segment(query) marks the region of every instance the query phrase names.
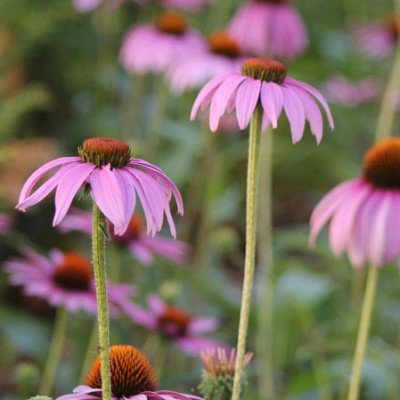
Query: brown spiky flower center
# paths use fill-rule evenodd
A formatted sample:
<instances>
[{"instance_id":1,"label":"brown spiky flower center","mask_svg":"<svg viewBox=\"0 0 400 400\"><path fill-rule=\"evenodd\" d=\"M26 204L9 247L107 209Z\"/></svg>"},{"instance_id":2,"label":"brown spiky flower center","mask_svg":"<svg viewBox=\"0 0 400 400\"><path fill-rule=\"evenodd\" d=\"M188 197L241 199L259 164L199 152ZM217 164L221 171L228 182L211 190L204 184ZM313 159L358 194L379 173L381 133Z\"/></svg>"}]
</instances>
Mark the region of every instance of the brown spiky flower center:
<instances>
[{"instance_id":1,"label":"brown spiky flower center","mask_svg":"<svg viewBox=\"0 0 400 400\"><path fill-rule=\"evenodd\" d=\"M79 154L83 161L94 164L99 167L110 164L114 168L121 168L130 162L131 155L131 149L127 144L119 140L112 138L102 137L104 138L91 138L84 141L82 147L78 149Z\"/></svg>"},{"instance_id":2,"label":"brown spiky flower center","mask_svg":"<svg viewBox=\"0 0 400 400\"><path fill-rule=\"evenodd\" d=\"M218 31L211 34L208 40L210 51L215 54L221 55L230 58L236 58L240 55L240 51L239 46L236 40L231 37L227 32L223 31Z\"/></svg>"},{"instance_id":3,"label":"brown spiky flower center","mask_svg":"<svg viewBox=\"0 0 400 400\"><path fill-rule=\"evenodd\" d=\"M111 346L109 354L110 358L111 388L114 397L121 398L126 398L134 396L146 391L155 391L157 388L157 378L149 361L139 350L132 346L124 345ZM101 375L101 364L99 356L94 362L86 378L86 385L92 388L102 388Z\"/></svg>"},{"instance_id":4,"label":"brown spiky flower center","mask_svg":"<svg viewBox=\"0 0 400 400\"><path fill-rule=\"evenodd\" d=\"M363 174L364 178L377 188L400 190L400 138L396 137L385 140L372 147L366 154L364 160L364 167Z\"/></svg>"},{"instance_id":5,"label":"brown spiky flower center","mask_svg":"<svg viewBox=\"0 0 400 400\"><path fill-rule=\"evenodd\" d=\"M282 84L284 80L287 75L287 68L281 63L277 61L269 59L261 58L250 58L245 61L242 66L241 70L242 74L253 78L259 80L269 82L273 82L278 84Z\"/></svg>"},{"instance_id":6,"label":"brown spiky flower center","mask_svg":"<svg viewBox=\"0 0 400 400\"><path fill-rule=\"evenodd\" d=\"M57 265L52 279L62 288L73 291L84 291L90 288L92 280L92 269L89 260L76 253L69 253L65 254L61 263Z\"/></svg>"},{"instance_id":7,"label":"brown spiky flower center","mask_svg":"<svg viewBox=\"0 0 400 400\"><path fill-rule=\"evenodd\" d=\"M178 36L182 35L186 32L187 28L187 22L186 17L182 14L175 12L168 11L170 12L165 12L159 16L156 22L157 28L162 32Z\"/></svg>"},{"instance_id":8,"label":"brown spiky flower center","mask_svg":"<svg viewBox=\"0 0 400 400\"><path fill-rule=\"evenodd\" d=\"M169 335L176 336L183 336L187 333L189 325L191 321L191 316L182 310L176 307L167 306L164 311L158 318L158 323L160 330Z\"/></svg>"}]
</instances>

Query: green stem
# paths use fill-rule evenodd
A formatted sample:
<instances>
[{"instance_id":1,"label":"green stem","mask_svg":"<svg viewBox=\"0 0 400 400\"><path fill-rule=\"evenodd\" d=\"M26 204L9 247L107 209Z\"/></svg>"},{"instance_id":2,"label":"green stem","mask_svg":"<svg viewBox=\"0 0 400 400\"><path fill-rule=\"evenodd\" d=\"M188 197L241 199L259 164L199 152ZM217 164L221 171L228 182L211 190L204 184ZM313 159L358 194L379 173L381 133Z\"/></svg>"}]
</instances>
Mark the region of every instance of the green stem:
<instances>
[{"instance_id":1,"label":"green stem","mask_svg":"<svg viewBox=\"0 0 400 400\"><path fill-rule=\"evenodd\" d=\"M261 398L266 399L274 399L274 388L272 354L273 347L272 342L273 310L273 286L272 277L273 259L272 236L272 147L273 137L270 129L261 139L260 172L260 196L259 200L262 205L259 210L258 219L263 224L259 224L258 235L258 263L260 267L258 280L259 284L258 317L258 327L256 337L256 341L258 368L258 385Z\"/></svg>"},{"instance_id":2,"label":"green stem","mask_svg":"<svg viewBox=\"0 0 400 400\"><path fill-rule=\"evenodd\" d=\"M237 349L237 355L232 398L232 400L239 400L241 396L243 363L246 347L251 299L252 295L255 265L257 225L258 187L260 149L261 121L262 113L259 106L252 117L250 125L247 177L246 210L246 242L243 291L239 325Z\"/></svg>"},{"instance_id":3,"label":"green stem","mask_svg":"<svg viewBox=\"0 0 400 400\"><path fill-rule=\"evenodd\" d=\"M379 141L387 138L391 135L396 112L396 106L398 98L398 92L400 88L400 40L397 41L395 60L389 80L382 101L379 115L375 140ZM398 23L400 26L400 0L395 0L395 9Z\"/></svg>"},{"instance_id":4,"label":"green stem","mask_svg":"<svg viewBox=\"0 0 400 400\"><path fill-rule=\"evenodd\" d=\"M57 310L49 352L44 371L39 388L39 393L42 395L50 395L54 380L55 375L60 359L65 336L65 331L67 319L67 310L63 307L59 307Z\"/></svg>"},{"instance_id":5,"label":"green stem","mask_svg":"<svg viewBox=\"0 0 400 400\"><path fill-rule=\"evenodd\" d=\"M370 327L372 311L373 308L378 276L378 268L374 266L370 266L368 274L360 322L356 347L352 370L351 379L348 397L348 400L358 400L359 396L363 361L367 345L369 329Z\"/></svg>"},{"instance_id":6,"label":"green stem","mask_svg":"<svg viewBox=\"0 0 400 400\"><path fill-rule=\"evenodd\" d=\"M99 348L101 367L102 389L102 400L111 400L111 381L110 370L109 349L110 345L109 340L109 318L107 292L107 278L105 258L105 237L104 230L106 226L105 218L95 203L93 206L93 235L92 239L93 253L93 264L96 288L98 316L98 329L100 350Z\"/></svg>"},{"instance_id":7,"label":"green stem","mask_svg":"<svg viewBox=\"0 0 400 400\"><path fill-rule=\"evenodd\" d=\"M97 353L98 341L98 333L97 324L95 323L92 328L84 360L83 359L82 366L79 381L79 382L83 384L86 376L93 361Z\"/></svg>"}]
</instances>

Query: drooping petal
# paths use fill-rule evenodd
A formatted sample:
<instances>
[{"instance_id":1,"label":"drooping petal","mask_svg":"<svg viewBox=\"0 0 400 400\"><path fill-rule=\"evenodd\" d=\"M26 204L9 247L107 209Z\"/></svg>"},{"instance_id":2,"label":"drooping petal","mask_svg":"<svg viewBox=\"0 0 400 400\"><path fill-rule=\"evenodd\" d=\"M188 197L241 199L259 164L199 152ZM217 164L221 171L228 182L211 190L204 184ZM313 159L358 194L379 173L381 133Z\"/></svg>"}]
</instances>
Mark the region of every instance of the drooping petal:
<instances>
[{"instance_id":1,"label":"drooping petal","mask_svg":"<svg viewBox=\"0 0 400 400\"><path fill-rule=\"evenodd\" d=\"M121 235L124 233L123 228L126 224L125 217L125 207L123 202L123 198L119 184L114 174L109 165L94 170L89 177L89 182L91 186L91 193L94 200L102 212L111 222L114 226L114 233L117 235Z\"/></svg>"},{"instance_id":2,"label":"drooping petal","mask_svg":"<svg viewBox=\"0 0 400 400\"><path fill-rule=\"evenodd\" d=\"M282 87L283 95L283 104L287 117L289 121L292 135L292 139L293 143L299 142L302 138L305 126L305 115L302 103L296 94L293 90L288 88Z\"/></svg>"},{"instance_id":3,"label":"drooping petal","mask_svg":"<svg viewBox=\"0 0 400 400\"><path fill-rule=\"evenodd\" d=\"M51 161L45 164L41 167L36 170L27 180L24 185L21 191L19 198L19 204L25 201L27 197L29 197L31 193L33 188L40 179L48 172L54 168L58 166L70 163L78 162L82 162L81 157L63 157Z\"/></svg>"},{"instance_id":4,"label":"drooping petal","mask_svg":"<svg viewBox=\"0 0 400 400\"><path fill-rule=\"evenodd\" d=\"M191 111L190 117L191 121L195 119L199 109L201 107L204 109L210 102L215 92L221 83L228 77L233 74L227 74L229 75L218 76L210 80L201 90L196 98Z\"/></svg>"},{"instance_id":5,"label":"drooping petal","mask_svg":"<svg viewBox=\"0 0 400 400\"><path fill-rule=\"evenodd\" d=\"M236 113L238 122L240 129L244 129L247 127L254 112L260 97L261 81L250 78L247 78L240 86L237 92L236 99Z\"/></svg>"},{"instance_id":6,"label":"drooping petal","mask_svg":"<svg viewBox=\"0 0 400 400\"><path fill-rule=\"evenodd\" d=\"M282 110L283 104L283 97L281 87L275 83L271 82L263 82L261 90L261 101L263 108L264 112L268 118L271 122L274 129L278 128L277 127L277 122L280 116Z\"/></svg>"},{"instance_id":7,"label":"drooping petal","mask_svg":"<svg viewBox=\"0 0 400 400\"><path fill-rule=\"evenodd\" d=\"M217 319L208 317L200 317L191 321L189 330L191 334L195 335L199 335L210 332L215 331L219 324Z\"/></svg>"},{"instance_id":8,"label":"drooping petal","mask_svg":"<svg viewBox=\"0 0 400 400\"><path fill-rule=\"evenodd\" d=\"M326 113L330 128L333 130L334 128L334 123L332 115L328 104L323 95L316 89L312 86L304 82L301 82L293 78L289 77L286 77L284 83L287 87L288 86L292 85L304 90L305 90L315 97L321 104L324 109Z\"/></svg>"},{"instance_id":9,"label":"drooping petal","mask_svg":"<svg viewBox=\"0 0 400 400\"><path fill-rule=\"evenodd\" d=\"M54 226L61 222L70 207L72 201L78 190L79 190L90 174L96 167L95 165L88 163L83 163L77 165L72 168L61 177L58 184L55 199L55 203L56 209L53 221L53 226Z\"/></svg>"},{"instance_id":10,"label":"drooping petal","mask_svg":"<svg viewBox=\"0 0 400 400\"><path fill-rule=\"evenodd\" d=\"M329 220L332 216L335 211L342 201L344 201L349 193L353 194L353 190L357 189L362 183L359 179L355 179L341 183L337 186L326 195L318 204L315 208L311 216L310 223L311 228L310 239L310 245L315 245L316 238L323 227Z\"/></svg>"},{"instance_id":11,"label":"drooping petal","mask_svg":"<svg viewBox=\"0 0 400 400\"><path fill-rule=\"evenodd\" d=\"M219 86L214 95L211 102L210 111L210 128L213 133L218 129L219 120L221 116L225 113L227 106L230 100L235 93L239 86L247 77L237 74L229 77Z\"/></svg>"}]
</instances>

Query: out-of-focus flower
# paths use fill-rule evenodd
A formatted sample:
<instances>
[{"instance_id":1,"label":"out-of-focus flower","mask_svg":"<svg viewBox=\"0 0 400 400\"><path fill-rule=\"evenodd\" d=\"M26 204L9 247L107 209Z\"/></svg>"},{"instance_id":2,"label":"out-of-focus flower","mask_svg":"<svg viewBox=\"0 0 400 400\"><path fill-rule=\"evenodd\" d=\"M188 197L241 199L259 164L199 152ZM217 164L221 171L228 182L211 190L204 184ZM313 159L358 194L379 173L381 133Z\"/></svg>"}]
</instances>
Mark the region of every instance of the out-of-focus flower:
<instances>
[{"instance_id":1,"label":"out-of-focus flower","mask_svg":"<svg viewBox=\"0 0 400 400\"><path fill-rule=\"evenodd\" d=\"M176 240L160 237L151 237L145 233L142 219L138 214L134 214L125 233L121 236L112 235L112 239L129 249L131 253L137 260L145 265L150 265L153 263L155 254L167 258L179 264L183 264L187 259L189 247L186 243ZM92 234L92 220L91 213L76 209L72 209L59 226L61 232L79 231L88 235Z\"/></svg>"},{"instance_id":2,"label":"out-of-focus flower","mask_svg":"<svg viewBox=\"0 0 400 400\"><path fill-rule=\"evenodd\" d=\"M144 354L134 347L126 345L118 345L110 347L110 362L111 382L112 400L202 400L198 397L193 395L175 392L170 390L157 390L157 378L153 369L150 363ZM98 357L94 362L86 378L86 385L79 386L74 389L73 393L59 397L57 400L92 400L101 398L101 381L100 360Z\"/></svg>"},{"instance_id":3,"label":"out-of-focus flower","mask_svg":"<svg viewBox=\"0 0 400 400\"><path fill-rule=\"evenodd\" d=\"M179 213L183 215L183 205L180 193L176 186L165 174L161 169L143 160L136 158L131 158L131 151L128 145L118 140L110 138L92 138L84 141L83 146L79 150L80 157L62 157L49 162L34 172L28 179L22 189L17 207L20 211L24 211L28 208L40 202L56 188L55 203L56 209L53 221L54 226L61 222L70 208L73 198L82 186L88 185L93 199L102 212L113 224L115 234L120 235L124 234L128 227L135 208L137 195L141 202L147 222L147 232L152 235L161 230L165 213L172 235L177 235L169 204L172 194L177 203ZM60 167L55 174L32 193L33 189L41 178L56 167Z\"/></svg>"},{"instance_id":4,"label":"out-of-focus flower","mask_svg":"<svg viewBox=\"0 0 400 400\"><path fill-rule=\"evenodd\" d=\"M73 3L76 10L83 13L90 12L94 10L103 4L107 6L107 7L114 8L121 4L124 0L73 0Z\"/></svg>"},{"instance_id":5,"label":"out-of-focus flower","mask_svg":"<svg viewBox=\"0 0 400 400\"><path fill-rule=\"evenodd\" d=\"M362 52L372 58L382 58L393 52L399 36L399 24L393 16L392 16L382 21L368 21L358 24L351 29L352 36L362 51Z\"/></svg>"},{"instance_id":6,"label":"out-of-focus flower","mask_svg":"<svg viewBox=\"0 0 400 400\"><path fill-rule=\"evenodd\" d=\"M133 73L144 74L150 72L161 73L165 72L168 68L177 58L194 51L197 49L201 50L204 46L204 41L200 35L195 31L188 28L186 18L181 14L173 12L166 12L161 14L155 24L143 24L136 26L129 31L124 40L120 55L121 62L127 70Z\"/></svg>"},{"instance_id":7,"label":"out-of-focus flower","mask_svg":"<svg viewBox=\"0 0 400 400\"><path fill-rule=\"evenodd\" d=\"M233 380L235 372L236 360L236 353L235 349L231 349L229 353L224 347L201 352L201 357L204 369L202 380L199 386L200 393L201 393L205 400L212 400L216 399L221 400L231 400L233 385ZM244 369L248 365L252 357L252 353L247 353L244 358L243 365ZM243 382L245 385L246 381Z\"/></svg>"},{"instance_id":8,"label":"out-of-focus flower","mask_svg":"<svg viewBox=\"0 0 400 400\"><path fill-rule=\"evenodd\" d=\"M7 235L12 227L13 225L13 219L10 215L2 213L0 213L0 235Z\"/></svg>"},{"instance_id":9,"label":"out-of-focus flower","mask_svg":"<svg viewBox=\"0 0 400 400\"><path fill-rule=\"evenodd\" d=\"M329 232L329 237L331 249L337 256L347 251L351 262L356 267L362 267L367 261L375 266L381 266L390 262L395 259L400 260L400 222L398 218L400 207L400 138L395 137L381 142L371 148L367 153L365 157L362 177L344 182L336 187L325 196L316 207L311 217L311 229L310 242L314 245L318 235L324 225L330 221Z\"/></svg>"},{"instance_id":10,"label":"out-of-focus flower","mask_svg":"<svg viewBox=\"0 0 400 400\"><path fill-rule=\"evenodd\" d=\"M214 331L218 325L216 318L204 317L194 317L177 307L167 305L161 298L155 295L150 295L147 299L148 308L147 309L132 303L124 304L123 308L126 315L130 316L135 323L144 327L158 332L166 336L175 342L185 351L190 354L199 354L201 351L218 347L218 343L202 336L203 334Z\"/></svg>"},{"instance_id":11,"label":"out-of-focus flower","mask_svg":"<svg viewBox=\"0 0 400 400\"><path fill-rule=\"evenodd\" d=\"M365 78L355 83L351 82L344 76L335 76L326 82L324 86L326 96L330 101L341 104L348 107L353 107L374 100L380 93L382 88L379 82L373 78Z\"/></svg>"},{"instance_id":12,"label":"out-of-focus flower","mask_svg":"<svg viewBox=\"0 0 400 400\"><path fill-rule=\"evenodd\" d=\"M262 56L268 56L280 59L291 59L295 58L305 51L308 45L308 39L305 27L301 17L294 7L290 4L288 0L247 0L240 10L236 14L233 18L230 24L229 29L232 34L238 41L241 47L250 53Z\"/></svg>"},{"instance_id":13,"label":"out-of-focus flower","mask_svg":"<svg viewBox=\"0 0 400 400\"><path fill-rule=\"evenodd\" d=\"M74 253L63 253L57 250L51 250L48 259L28 248L23 249L24 258L15 258L6 262L5 269L10 275L9 281L13 285L22 286L26 295L39 297L45 299L54 307L64 306L69 312L76 312L82 310L93 314L97 313L96 293L94 279L90 261L81 255ZM130 303L130 296L134 294L135 288L130 285L108 283L108 295L110 303L111 314L115 316L119 313L123 304Z\"/></svg>"},{"instance_id":14,"label":"out-of-focus flower","mask_svg":"<svg viewBox=\"0 0 400 400\"><path fill-rule=\"evenodd\" d=\"M169 81L172 91L176 93L181 93L185 91L202 85L210 79L223 74L239 71L244 58L237 42L227 33L222 31L213 33L209 38L207 46L206 43L202 49L194 49L194 51L178 58L177 61L172 63L167 73L167 78Z\"/></svg>"},{"instance_id":15,"label":"out-of-focus flower","mask_svg":"<svg viewBox=\"0 0 400 400\"><path fill-rule=\"evenodd\" d=\"M49 159L57 157L59 153L55 141L45 138L31 138L11 142L4 144L0 156L0 173L1 177L0 184L0 197L9 205L14 205L18 197L21 187L25 181L27 175L33 170L37 168ZM22 158L25 162L20 162Z\"/></svg>"},{"instance_id":16,"label":"out-of-focus flower","mask_svg":"<svg viewBox=\"0 0 400 400\"><path fill-rule=\"evenodd\" d=\"M323 132L323 120L321 112L315 99L320 102L326 113L331 129L333 129L334 125L328 104L320 92L310 85L287 76L287 70L284 65L276 61L260 58L252 58L244 62L240 73L232 73L217 77L208 82L199 93L192 108L191 119L195 119L200 107L203 111L210 106L210 131L216 131L222 116L236 108L236 116L240 129L245 129L249 124L252 116L258 106L262 106L263 112L262 128L264 132L270 124L275 129L281 114L284 109L290 124L293 143L300 141L303 135L306 120L309 121L311 131L318 143L322 140Z\"/></svg>"}]
</instances>

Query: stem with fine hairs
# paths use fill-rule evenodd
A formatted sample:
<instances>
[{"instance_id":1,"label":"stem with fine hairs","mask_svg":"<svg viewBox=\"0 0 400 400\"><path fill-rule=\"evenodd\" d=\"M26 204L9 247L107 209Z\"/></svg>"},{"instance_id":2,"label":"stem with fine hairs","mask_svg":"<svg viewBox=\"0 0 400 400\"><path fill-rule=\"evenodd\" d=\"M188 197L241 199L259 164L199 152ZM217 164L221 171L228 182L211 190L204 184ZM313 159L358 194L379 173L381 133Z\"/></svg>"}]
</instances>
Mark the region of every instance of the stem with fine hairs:
<instances>
[{"instance_id":1,"label":"stem with fine hairs","mask_svg":"<svg viewBox=\"0 0 400 400\"><path fill-rule=\"evenodd\" d=\"M270 129L262 137L261 141L260 168L260 185L259 200L262 205L259 209L258 216L259 223L258 234L258 263L259 267L258 278L258 315L256 336L257 372L258 386L260 397L267 400L275 397L274 393L273 364L272 360L273 348L272 344L273 310L273 290L274 290L272 278L273 258L272 235L272 149L273 141L272 130Z\"/></svg>"},{"instance_id":2,"label":"stem with fine hairs","mask_svg":"<svg viewBox=\"0 0 400 400\"><path fill-rule=\"evenodd\" d=\"M93 207L93 231L92 235L93 257L93 263L97 300L98 329L99 339L99 352L101 367L102 395L102 400L111 400L111 381L110 368L109 349L110 345L109 334L109 317L107 291L107 275L105 257L105 237L104 230L106 226L105 218L96 204L94 202Z\"/></svg>"},{"instance_id":3,"label":"stem with fine hairs","mask_svg":"<svg viewBox=\"0 0 400 400\"><path fill-rule=\"evenodd\" d=\"M396 112L396 107L400 85L400 41L398 39L396 49L395 60L389 80L382 100L378 121L375 141L379 141L387 138L391 135ZM395 13L398 26L400 29L400 0L395 0Z\"/></svg>"},{"instance_id":4,"label":"stem with fine hairs","mask_svg":"<svg viewBox=\"0 0 400 400\"><path fill-rule=\"evenodd\" d=\"M240 400L242 389L243 363L246 350L246 346L250 311L251 299L253 290L256 249L257 223L258 192L260 145L261 127L262 111L259 105L251 118L249 133L249 144L247 174L246 209L246 239L245 260L242 299L239 325L236 363L232 396L232 400Z\"/></svg>"},{"instance_id":5,"label":"stem with fine hairs","mask_svg":"<svg viewBox=\"0 0 400 400\"><path fill-rule=\"evenodd\" d=\"M363 304L362 308L361 317L355 353L353 361L350 386L347 400L358 400L359 398L362 369L363 361L367 345L370 325L376 290L378 274L378 267L371 265L369 269L366 286Z\"/></svg>"}]
</instances>

